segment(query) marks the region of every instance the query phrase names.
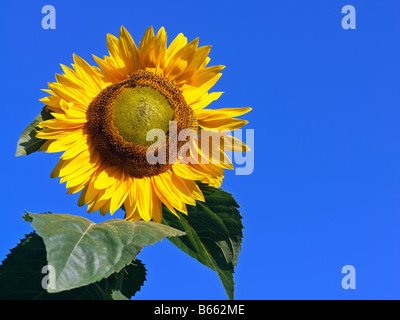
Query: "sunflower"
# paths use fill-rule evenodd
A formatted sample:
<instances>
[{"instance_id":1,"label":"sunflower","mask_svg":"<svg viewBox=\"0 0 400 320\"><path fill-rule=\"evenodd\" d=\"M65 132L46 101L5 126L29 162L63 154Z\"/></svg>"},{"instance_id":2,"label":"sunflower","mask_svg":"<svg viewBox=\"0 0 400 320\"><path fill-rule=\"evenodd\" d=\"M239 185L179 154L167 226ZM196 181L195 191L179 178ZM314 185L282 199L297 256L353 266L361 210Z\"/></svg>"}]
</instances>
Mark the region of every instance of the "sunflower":
<instances>
[{"instance_id":1,"label":"sunflower","mask_svg":"<svg viewBox=\"0 0 400 320\"><path fill-rule=\"evenodd\" d=\"M43 90L50 95L41 100L54 118L41 122L37 137L46 140L40 151L64 153L51 174L52 178L61 177L61 183L65 182L69 194L81 192L77 205L88 205L88 212L113 213L123 205L126 212L125 220L162 221L162 203L174 214L178 211L187 214L187 205L196 205L196 200L205 201L196 181L219 187L224 176L224 169L234 168L224 151L247 151L247 146L226 133L242 127L248 121L235 118L252 110L248 108L204 109L212 102L219 98L223 92L208 92L220 78L224 66L219 65L208 67L210 46L199 47L198 38L188 43L185 35L179 34L167 47L167 35L162 27L155 36L152 27L148 28L138 46L124 27L121 27L119 37L107 34L108 56L101 58L93 56L99 67L92 66L77 55L73 56L74 63L71 68L61 65L64 74L56 74L56 81L48 84L49 89ZM150 164L146 157L152 142L147 140L147 132L156 128L164 131L168 142L172 139L170 131L170 123L176 123L177 134L189 129L198 133L193 140L178 141L175 147L169 148L170 143L166 143L166 153L170 156L187 142L191 147L184 153L191 161L186 161L180 156L173 161ZM218 134L219 144L202 140L205 131L211 138ZM222 161L213 161L218 156Z\"/></svg>"}]
</instances>

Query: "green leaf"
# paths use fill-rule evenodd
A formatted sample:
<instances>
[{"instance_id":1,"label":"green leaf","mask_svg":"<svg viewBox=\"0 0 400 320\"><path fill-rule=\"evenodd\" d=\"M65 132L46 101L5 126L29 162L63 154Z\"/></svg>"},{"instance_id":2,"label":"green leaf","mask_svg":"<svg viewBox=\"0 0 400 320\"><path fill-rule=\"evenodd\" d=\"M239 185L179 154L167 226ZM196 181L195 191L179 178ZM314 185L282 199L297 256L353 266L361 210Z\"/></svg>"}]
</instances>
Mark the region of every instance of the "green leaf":
<instances>
[{"instance_id":1,"label":"green leaf","mask_svg":"<svg viewBox=\"0 0 400 320\"><path fill-rule=\"evenodd\" d=\"M105 280L105 295L105 299L112 300L128 300L138 292L146 279L146 270L144 266L140 260L135 260L119 272L112 275Z\"/></svg>"},{"instance_id":2,"label":"green leaf","mask_svg":"<svg viewBox=\"0 0 400 320\"><path fill-rule=\"evenodd\" d=\"M22 133L19 139L15 156L17 157L23 155L28 155L39 150L40 147L44 144L46 140L42 139L36 138L36 134L39 130L38 125L40 122L54 118L48 110L47 112L45 107L42 111L34 120L34 121L27 126Z\"/></svg>"},{"instance_id":3,"label":"green leaf","mask_svg":"<svg viewBox=\"0 0 400 320\"><path fill-rule=\"evenodd\" d=\"M119 290L124 296L130 299L132 297L138 292L146 280L146 269L144 265L140 260L136 259L123 269L120 273L123 273Z\"/></svg>"},{"instance_id":4,"label":"green leaf","mask_svg":"<svg viewBox=\"0 0 400 320\"><path fill-rule=\"evenodd\" d=\"M47 265L46 254L46 250L42 238L34 232L28 235L14 248L10 250L10 253L0 266L0 300L100 300L105 298L105 290L108 279L104 279L99 282L82 287L58 293L48 293L42 286L43 279L48 275L47 271L42 273L43 267ZM145 281L146 273L145 267L139 260L135 260L119 273L124 274L123 280L120 290L127 296L131 297L138 291Z\"/></svg>"},{"instance_id":5,"label":"green leaf","mask_svg":"<svg viewBox=\"0 0 400 320\"><path fill-rule=\"evenodd\" d=\"M87 285L98 281L120 271L134 259L144 246L153 244L167 237L183 236L184 232L172 228L158 223L141 221L130 221L113 219L96 224L86 218L65 214L37 214L29 213L24 217L32 219L32 225L43 239L46 248L48 264L54 267L55 271L54 281L49 285L48 292L59 292Z\"/></svg>"},{"instance_id":6,"label":"green leaf","mask_svg":"<svg viewBox=\"0 0 400 320\"><path fill-rule=\"evenodd\" d=\"M118 290L112 292L112 300L130 300L125 296Z\"/></svg>"},{"instance_id":7,"label":"green leaf","mask_svg":"<svg viewBox=\"0 0 400 320\"><path fill-rule=\"evenodd\" d=\"M196 206L188 206L188 216L179 213L180 220L163 205L163 218L162 223L187 233L187 235L177 238L169 239L170 241L189 255L218 273L229 299L234 299L234 282L233 278L234 268L237 264L238 257L241 246L243 236L242 232L243 226L241 221L242 217L238 210L239 206L232 195L222 190L199 183L199 185L205 197L205 203L197 201Z\"/></svg>"},{"instance_id":8,"label":"green leaf","mask_svg":"<svg viewBox=\"0 0 400 320\"><path fill-rule=\"evenodd\" d=\"M41 286L41 280L45 275L41 273L42 268L47 265L45 248L42 239L34 233L31 233L24 238L18 245L18 246L10 250L10 253L0 266L0 300L9 299L15 300L18 299L34 299L40 297L41 294L46 292Z\"/></svg>"}]
</instances>

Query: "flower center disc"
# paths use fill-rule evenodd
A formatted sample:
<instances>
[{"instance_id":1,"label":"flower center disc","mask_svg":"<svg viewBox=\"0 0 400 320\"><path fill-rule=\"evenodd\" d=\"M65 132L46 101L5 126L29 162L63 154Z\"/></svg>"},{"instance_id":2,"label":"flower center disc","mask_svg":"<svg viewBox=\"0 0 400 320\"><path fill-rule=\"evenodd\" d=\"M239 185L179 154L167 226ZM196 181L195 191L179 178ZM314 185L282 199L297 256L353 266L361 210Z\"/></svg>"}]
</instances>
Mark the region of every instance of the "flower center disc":
<instances>
[{"instance_id":1,"label":"flower center disc","mask_svg":"<svg viewBox=\"0 0 400 320\"><path fill-rule=\"evenodd\" d=\"M135 87L131 88L125 88L116 99L114 102L114 124L125 141L148 147L154 142L146 140L147 132L153 129L160 129L167 133L169 126L169 121L172 121L174 117L174 110L165 97L158 91L150 87Z\"/></svg>"},{"instance_id":2,"label":"flower center disc","mask_svg":"<svg viewBox=\"0 0 400 320\"><path fill-rule=\"evenodd\" d=\"M175 140L179 132L185 129L192 129L197 131L198 123L194 112L187 104L175 83L165 78L146 71L138 71L129 78L119 83L113 84L104 89L90 104L87 112L88 118L87 128L92 141L99 152L103 160L112 166L119 166L128 174L137 178L148 177L157 175L170 169L169 156L172 152L176 154L178 149L187 141L177 141L174 145L174 150L170 149L169 121L176 121L176 134L173 135ZM161 129L165 134L167 140L162 143L166 156L165 163L149 163L146 156L147 150L155 141L146 141L147 133L153 129ZM158 145L161 141L156 141ZM157 156L157 151L153 154Z\"/></svg>"}]
</instances>

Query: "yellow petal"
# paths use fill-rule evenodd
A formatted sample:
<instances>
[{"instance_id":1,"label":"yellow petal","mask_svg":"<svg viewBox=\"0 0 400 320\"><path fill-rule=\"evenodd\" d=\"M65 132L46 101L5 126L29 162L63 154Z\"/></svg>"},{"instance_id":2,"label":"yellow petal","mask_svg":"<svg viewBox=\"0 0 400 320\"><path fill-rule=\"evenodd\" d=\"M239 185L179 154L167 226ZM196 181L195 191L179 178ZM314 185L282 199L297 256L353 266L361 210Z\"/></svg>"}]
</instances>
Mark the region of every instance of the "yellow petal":
<instances>
[{"instance_id":1,"label":"yellow petal","mask_svg":"<svg viewBox=\"0 0 400 320\"><path fill-rule=\"evenodd\" d=\"M154 67L151 60L150 55L151 50L153 46L154 38L154 31L152 26L150 26L146 31L142 39L139 44L140 62L142 68L149 67Z\"/></svg>"},{"instance_id":2,"label":"yellow petal","mask_svg":"<svg viewBox=\"0 0 400 320\"><path fill-rule=\"evenodd\" d=\"M80 207L85 205L86 204L85 201L86 191L87 193L88 186L86 186L82 191L79 198L78 202L78 206L80 206Z\"/></svg>"},{"instance_id":3,"label":"yellow petal","mask_svg":"<svg viewBox=\"0 0 400 320\"><path fill-rule=\"evenodd\" d=\"M222 73L219 73L210 80L205 83L201 86L193 89L194 90L184 90L182 93L184 97L186 102L190 105L191 105L204 97L204 95L208 93L208 91L212 88L222 75Z\"/></svg>"},{"instance_id":4,"label":"yellow petal","mask_svg":"<svg viewBox=\"0 0 400 320\"><path fill-rule=\"evenodd\" d=\"M219 120L228 118L237 117L247 113L253 109L248 107L244 107L242 108L233 108L211 109L206 109L198 110L196 113L199 119L204 120Z\"/></svg>"},{"instance_id":5,"label":"yellow petal","mask_svg":"<svg viewBox=\"0 0 400 320\"><path fill-rule=\"evenodd\" d=\"M160 28L154 40L152 54L152 60L155 67L159 67L163 68L165 64L166 53L167 47L167 35L163 26L162 28Z\"/></svg>"},{"instance_id":6,"label":"yellow petal","mask_svg":"<svg viewBox=\"0 0 400 320\"><path fill-rule=\"evenodd\" d=\"M77 155L75 158L71 159L65 160L65 165L61 168L60 172L60 176L68 175L77 170L87 163L91 162L91 152L88 150L86 150Z\"/></svg>"},{"instance_id":7,"label":"yellow petal","mask_svg":"<svg viewBox=\"0 0 400 320\"><path fill-rule=\"evenodd\" d=\"M152 188L152 198L149 200L151 200L152 208L152 220L156 222L161 223L162 219L162 203L161 201L156 194L153 185Z\"/></svg>"},{"instance_id":8,"label":"yellow petal","mask_svg":"<svg viewBox=\"0 0 400 320\"><path fill-rule=\"evenodd\" d=\"M118 185L111 197L110 208L110 213L111 215L117 210L121 207L125 200L128 195L128 182L126 182L130 179L125 179L125 175L122 171L123 174Z\"/></svg>"},{"instance_id":9,"label":"yellow petal","mask_svg":"<svg viewBox=\"0 0 400 320\"><path fill-rule=\"evenodd\" d=\"M36 136L42 139L57 139L48 148L47 152L57 152L66 150L67 148L71 146L78 141L84 136L82 130L74 130L52 131L46 131L49 129L45 129L38 132Z\"/></svg>"},{"instance_id":10,"label":"yellow petal","mask_svg":"<svg viewBox=\"0 0 400 320\"><path fill-rule=\"evenodd\" d=\"M115 36L111 34L107 34L107 47L110 54L114 62L117 67L122 68L124 67L124 63L120 55L119 50L119 41Z\"/></svg>"},{"instance_id":11,"label":"yellow petal","mask_svg":"<svg viewBox=\"0 0 400 320\"><path fill-rule=\"evenodd\" d=\"M136 192L136 188L135 184L137 179L132 178L131 181L130 187L128 189L128 195L124 203L126 214L125 219L130 220L137 220L141 219L136 209L137 199Z\"/></svg>"},{"instance_id":12,"label":"yellow petal","mask_svg":"<svg viewBox=\"0 0 400 320\"><path fill-rule=\"evenodd\" d=\"M207 120L199 119L199 124L201 128L209 130L213 129L222 130L226 130L233 131L238 129L242 127L248 123L248 122L249 121L240 119L232 118L225 118L227 119Z\"/></svg>"},{"instance_id":13,"label":"yellow petal","mask_svg":"<svg viewBox=\"0 0 400 320\"><path fill-rule=\"evenodd\" d=\"M63 120L57 119L49 119L51 120L42 121L40 125L45 127L47 128L59 130L62 129L76 129L81 128L86 124L86 120L72 119L68 119Z\"/></svg>"},{"instance_id":14,"label":"yellow petal","mask_svg":"<svg viewBox=\"0 0 400 320\"><path fill-rule=\"evenodd\" d=\"M201 66L204 61L207 57L211 49L211 46L204 46L195 50L194 54L187 67L185 71L177 77L175 79L176 82L185 81L185 82L189 82L192 76Z\"/></svg>"},{"instance_id":15,"label":"yellow petal","mask_svg":"<svg viewBox=\"0 0 400 320\"><path fill-rule=\"evenodd\" d=\"M184 202L191 205L196 205L195 200L193 196L192 197L192 192L187 186L184 179L172 173L171 178L172 182L175 188L179 190L179 195L183 202Z\"/></svg>"},{"instance_id":16,"label":"yellow petal","mask_svg":"<svg viewBox=\"0 0 400 320\"><path fill-rule=\"evenodd\" d=\"M87 136L84 136L84 137L76 142L70 147L67 149L66 150L61 157L61 159L65 160L74 158L75 157L80 153L86 150L88 150L91 145ZM54 142L57 143L57 142L58 141Z\"/></svg>"},{"instance_id":17,"label":"yellow petal","mask_svg":"<svg viewBox=\"0 0 400 320\"><path fill-rule=\"evenodd\" d=\"M87 186L83 201L85 204L94 201L96 197L100 191L96 190L93 185L93 184L92 180Z\"/></svg>"},{"instance_id":18,"label":"yellow petal","mask_svg":"<svg viewBox=\"0 0 400 320\"><path fill-rule=\"evenodd\" d=\"M136 179L135 183L137 199L136 202L136 209L139 213L143 220L148 221L152 220L151 219L150 204L151 199L150 198L150 193L152 189L151 190L152 187L150 183L150 179L147 177L145 177L141 179Z\"/></svg>"},{"instance_id":19,"label":"yellow petal","mask_svg":"<svg viewBox=\"0 0 400 320\"><path fill-rule=\"evenodd\" d=\"M104 76L104 82L115 83L123 81L126 78L126 74L119 68L115 64L113 60L111 59L107 59L107 57L103 60L98 57L94 55L93 56L93 57L96 62L100 67Z\"/></svg>"},{"instance_id":20,"label":"yellow petal","mask_svg":"<svg viewBox=\"0 0 400 320\"><path fill-rule=\"evenodd\" d=\"M171 173L168 171L155 177L155 190L158 196L168 208L167 204L171 204L175 208L183 213L187 214L187 210L185 204L182 200L179 190L175 187L171 179Z\"/></svg>"},{"instance_id":21,"label":"yellow petal","mask_svg":"<svg viewBox=\"0 0 400 320\"><path fill-rule=\"evenodd\" d=\"M200 180L207 176L204 172L200 171L197 170L188 164L179 164L179 163L172 166L172 169L175 174L183 178L189 179L192 180Z\"/></svg>"},{"instance_id":22,"label":"yellow petal","mask_svg":"<svg viewBox=\"0 0 400 320\"><path fill-rule=\"evenodd\" d=\"M65 165L66 162L62 160L59 160L59 161L56 166L53 170L50 176L51 178L55 178L60 176L60 172L61 168Z\"/></svg>"},{"instance_id":23,"label":"yellow petal","mask_svg":"<svg viewBox=\"0 0 400 320\"><path fill-rule=\"evenodd\" d=\"M174 214L178 217L180 216L176 213L173 203L177 200L175 200L170 197L168 197L168 193L164 194L163 188L161 180L160 175L159 176L155 176L151 177L152 184L155 192L157 196L166 207ZM178 206L181 204L175 204Z\"/></svg>"},{"instance_id":24,"label":"yellow petal","mask_svg":"<svg viewBox=\"0 0 400 320\"><path fill-rule=\"evenodd\" d=\"M84 91L76 89L57 83L49 83L49 88L57 95L68 102L72 102L76 101L80 103L81 105L88 106L90 103L93 97L87 95Z\"/></svg>"},{"instance_id":25,"label":"yellow petal","mask_svg":"<svg viewBox=\"0 0 400 320\"><path fill-rule=\"evenodd\" d=\"M128 72L132 73L138 70L139 66L139 52L135 43L128 31L122 26L120 30L119 39L119 51L126 65Z\"/></svg>"},{"instance_id":26,"label":"yellow petal","mask_svg":"<svg viewBox=\"0 0 400 320\"><path fill-rule=\"evenodd\" d=\"M226 66L219 65L206 68L200 69L195 72L191 78L187 83L189 86L198 87L202 86L204 84L213 78L222 71L225 67Z\"/></svg>"},{"instance_id":27,"label":"yellow petal","mask_svg":"<svg viewBox=\"0 0 400 320\"><path fill-rule=\"evenodd\" d=\"M186 69L193 58L197 49L199 40L200 39L196 38L178 51L173 57L170 61L165 71L165 76L171 80L177 79Z\"/></svg>"},{"instance_id":28,"label":"yellow petal","mask_svg":"<svg viewBox=\"0 0 400 320\"><path fill-rule=\"evenodd\" d=\"M102 89L101 80L99 76L95 71L93 67L88 64L85 60L74 54L73 57L75 65L75 68L77 72L80 76L85 85L85 89L89 92L91 93L91 97L93 98L99 94Z\"/></svg>"},{"instance_id":29,"label":"yellow petal","mask_svg":"<svg viewBox=\"0 0 400 320\"><path fill-rule=\"evenodd\" d=\"M44 151L46 151L48 149L50 145L54 140L46 140L44 144L39 148L39 152Z\"/></svg>"},{"instance_id":30,"label":"yellow petal","mask_svg":"<svg viewBox=\"0 0 400 320\"><path fill-rule=\"evenodd\" d=\"M171 60L177 52L185 46L186 46L187 42L187 39L181 32L171 43L168 48L167 51L166 66L168 66Z\"/></svg>"},{"instance_id":31,"label":"yellow petal","mask_svg":"<svg viewBox=\"0 0 400 320\"><path fill-rule=\"evenodd\" d=\"M108 167L103 170L96 178L94 181L94 187L99 190L108 188L112 185L117 181L116 177L117 173L120 173L121 169L117 166L111 166L113 167Z\"/></svg>"},{"instance_id":32,"label":"yellow petal","mask_svg":"<svg viewBox=\"0 0 400 320\"><path fill-rule=\"evenodd\" d=\"M212 102L218 99L223 93L224 92L213 92L203 96L202 99L201 99L196 102L191 104L190 107L197 112L197 111L202 109L209 105Z\"/></svg>"},{"instance_id":33,"label":"yellow petal","mask_svg":"<svg viewBox=\"0 0 400 320\"><path fill-rule=\"evenodd\" d=\"M104 205L100 208L100 214L104 216L105 215L110 211L110 206L111 200L107 200L109 201L106 201Z\"/></svg>"}]
</instances>

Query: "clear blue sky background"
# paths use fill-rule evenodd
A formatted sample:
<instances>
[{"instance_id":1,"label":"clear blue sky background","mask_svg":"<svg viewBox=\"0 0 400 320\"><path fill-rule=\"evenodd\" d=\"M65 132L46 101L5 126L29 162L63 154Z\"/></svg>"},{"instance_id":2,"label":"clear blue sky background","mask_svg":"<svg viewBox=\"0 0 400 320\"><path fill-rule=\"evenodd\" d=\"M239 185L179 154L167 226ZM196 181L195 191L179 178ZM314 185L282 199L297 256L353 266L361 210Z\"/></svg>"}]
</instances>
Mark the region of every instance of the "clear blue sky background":
<instances>
[{"instance_id":1,"label":"clear blue sky background","mask_svg":"<svg viewBox=\"0 0 400 320\"><path fill-rule=\"evenodd\" d=\"M118 34L121 24L127 28L138 43L148 26L165 27L170 41L181 31L190 39L200 37L200 45L212 44L211 63L227 65L215 90L227 92L213 105L217 107L234 107L251 106L254 110L246 117L251 122L247 127L255 130L255 172L248 176L236 176L228 172L222 188L232 193L240 204L245 226L243 246L235 276L236 299L400 299L400 147L399 143L400 97L400 2L396 0L262 1L90 1L25 1L4 2L0 11L2 120L1 171L0 260L32 228L20 218L24 211L78 214L97 222L103 219L99 214L87 215L86 209L77 207L78 195L66 195L65 186L49 176L60 154L37 153L27 157L14 158L18 136L40 111L43 105L37 100L46 94L40 91L61 72L60 62L69 66L74 52L94 64L91 54L106 55L106 33ZM148 267L148 280L136 299L225 299L226 295L216 274L181 252L166 240L146 249L138 256ZM357 270L357 289L345 291L341 287L341 267L352 264ZM341 8L348 4L355 6L357 13L357 30L343 30ZM47 4L55 6L57 14L56 30L43 30L41 8Z\"/></svg>"}]
</instances>

